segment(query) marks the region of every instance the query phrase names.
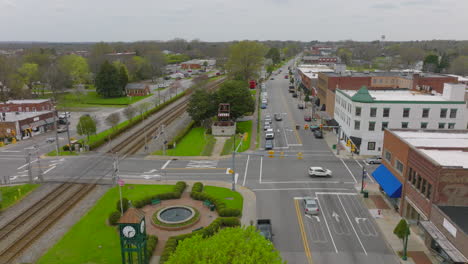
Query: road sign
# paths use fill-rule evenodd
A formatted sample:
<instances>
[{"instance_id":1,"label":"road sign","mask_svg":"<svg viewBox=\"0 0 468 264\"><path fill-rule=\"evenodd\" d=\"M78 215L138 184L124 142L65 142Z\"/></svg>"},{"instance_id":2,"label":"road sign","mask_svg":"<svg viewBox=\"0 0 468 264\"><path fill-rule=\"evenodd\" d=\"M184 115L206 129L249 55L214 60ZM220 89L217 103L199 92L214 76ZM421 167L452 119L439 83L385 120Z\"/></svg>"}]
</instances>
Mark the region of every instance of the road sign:
<instances>
[{"instance_id":1,"label":"road sign","mask_svg":"<svg viewBox=\"0 0 468 264\"><path fill-rule=\"evenodd\" d=\"M124 180L120 179L117 181L120 187L123 187L124 185Z\"/></svg>"}]
</instances>

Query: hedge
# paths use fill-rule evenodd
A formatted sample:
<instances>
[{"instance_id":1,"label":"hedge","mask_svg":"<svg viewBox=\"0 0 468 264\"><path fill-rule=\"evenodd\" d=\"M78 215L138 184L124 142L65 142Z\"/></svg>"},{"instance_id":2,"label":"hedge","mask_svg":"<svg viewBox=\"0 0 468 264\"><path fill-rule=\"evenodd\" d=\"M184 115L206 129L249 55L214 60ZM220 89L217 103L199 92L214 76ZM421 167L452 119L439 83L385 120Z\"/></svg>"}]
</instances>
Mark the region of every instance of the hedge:
<instances>
[{"instance_id":1,"label":"hedge","mask_svg":"<svg viewBox=\"0 0 468 264\"><path fill-rule=\"evenodd\" d=\"M120 124L125 123L125 124L117 129L111 128L107 130L101 132L96 135L97 139L89 143L89 150L93 150L99 147L105 143L110 139L113 139L126 131L139 123L144 119L153 114L159 111L163 108L185 95L190 90L186 90L167 101L157 106L142 114L137 116L130 120L126 120ZM83 145L83 139L79 141Z\"/></svg>"},{"instance_id":2,"label":"hedge","mask_svg":"<svg viewBox=\"0 0 468 264\"><path fill-rule=\"evenodd\" d=\"M147 235L147 255L150 259L156 247L158 242L158 237L154 235Z\"/></svg>"},{"instance_id":3,"label":"hedge","mask_svg":"<svg viewBox=\"0 0 468 264\"><path fill-rule=\"evenodd\" d=\"M140 200L133 201L133 205L137 208L141 208L145 206L146 205L151 204L151 201L157 199L161 200L178 199L180 198L182 194L186 187L186 183L182 181L178 181L174 187L174 188L173 192L163 193L150 196L148 196Z\"/></svg>"},{"instance_id":4,"label":"hedge","mask_svg":"<svg viewBox=\"0 0 468 264\"><path fill-rule=\"evenodd\" d=\"M108 220L109 224L113 226L116 225L119 220L121 216L121 212L119 211L114 211L109 215Z\"/></svg>"},{"instance_id":5,"label":"hedge","mask_svg":"<svg viewBox=\"0 0 468 264\"><path fill-rule=\"evenodd\" d=\"M203 184L200 182L198 182L193 185L192 191L190 195L193 199L202 201L207 200L214 204L219 216L224 217L240 217L241 215L241 210L233 208L226 208L226 204L224 203L222 199L213 197L212 195L202 192L203 188Z\"/></svg>"},{"instance_id":6,"label":"hedge","mask_svg":"<svg viewBox=\"0 0 468 264\"><path fill-rule=\"evenodd\" d=\"M170 256L177 248L178 242L195 235L201 235L205 238L211 236L217 232L220 228L225 227L233 227L240 226L240 221L238 217L220 217L215 220L208 226L200 230L195 231L191 233L174 236L170 237L167 241L163 251L161 255L160 261L159 263L161 264L168 260Z\"/></svg>"},{"instance_id":7,"label":"hedge","mask_svg":"<svg viewBox=\"0 0 468 264\"><path fill-rule=\"evenodd\" d=\"M167 144L168 148L172 148L174 144L175 143L179 143L182 138L188 134L194 125L195 123L195 121L191 121L188 126L187 126L181 131Z\"/></svg>"}]
</instances>

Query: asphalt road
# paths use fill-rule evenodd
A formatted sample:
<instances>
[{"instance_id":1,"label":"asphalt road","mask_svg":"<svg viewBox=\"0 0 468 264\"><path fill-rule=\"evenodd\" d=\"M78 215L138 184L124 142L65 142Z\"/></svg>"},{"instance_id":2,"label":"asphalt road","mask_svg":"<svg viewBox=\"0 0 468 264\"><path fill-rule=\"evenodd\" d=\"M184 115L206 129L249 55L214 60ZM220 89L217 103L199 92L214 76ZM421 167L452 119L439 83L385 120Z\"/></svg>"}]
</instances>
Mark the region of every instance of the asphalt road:
<instances>
[{"instance_id":1,"label":"asphalt road","mask_svg":"<svg viewBox=\"0 0 468 264\"><path fill-rule=\"evenodd\" d=\"M289 263L373 263L399 263L387 245L369 211L365 208L357 191L361 182L363 161L352 159L340 159L333 154L323 139L315 139L310 131L303 129L305 122L303 118L305 110L297 109L297 99L291 97L287 90L288 80L283 78L288 67L283 67L283 72L267 82L269 101L267 110L262 111L262 116L269 112L273 119L274 113L283 113L283 121L272 121L276 132L275 139L275 152L272 156L262 149L248 155L242 154L238 155L235 163L236 183L254 190L257 196L257 218L268 218L272 220L274 236L273 241L283 258ZM123 179L146 179L158 181L167 179L176 180L217 180L231 182L233 177L228 173L233 166L231 159L211 160L149 160L139 156L132 156L120 161L118 174ZM111 180L113 168L113 157L107 154L92 153L73 157L62 157L39 159L33 157L31 169L33 178L42 177L47 180L56 180L63 181L74 179L89 181L99 178ZM0 150L0 178L7 178L12 182L23 182L29 178L23 150ZM301 202L305 196L317 197L321 211L315 216L305 215ZM333 176L325 178L311 177L306 174L308 166L323 166L333 171ZM372 171L375 166L367 166L368 171ZM297 123L302 129L295 129ZM372 181L372 177L365 180Z\"/></svg>"}]
</instances>

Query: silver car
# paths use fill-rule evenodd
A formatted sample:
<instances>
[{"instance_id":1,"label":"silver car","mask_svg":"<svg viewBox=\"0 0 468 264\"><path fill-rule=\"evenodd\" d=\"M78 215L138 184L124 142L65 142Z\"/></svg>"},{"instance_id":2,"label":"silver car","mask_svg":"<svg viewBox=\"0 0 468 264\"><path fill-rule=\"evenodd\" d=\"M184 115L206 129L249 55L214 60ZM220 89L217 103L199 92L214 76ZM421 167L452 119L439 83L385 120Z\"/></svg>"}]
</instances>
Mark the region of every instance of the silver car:
<instances>
[{"instance_id":1,"label":"silver car","mask_svg":"<svg viewBox=\"0 0 468 264\"><path fill-rule=\"evenodd\" d=\"M309 176L313 176L330 177L332 176L332 171L328 169L320 167L309 167L308 172Z\"/></svg>"},{"instance_id":2,"label":"silver car","mask_svg":"<svg viewBox=\"0 0 468 264\"><path fill-rule=\"evenodd\" d=\"M382 158L379 156L373 156L375 157L368 158L366 159L366 163L369 164L381 164L382 162Z\"/></svg>"},{"instance_id":3,"label":"silver car","mask_svg":"<svg viewBox=\"0 0 468 264\"><path fill-rule=\"evenodd\" d=\"M306 214L315 215L319 214L319 206L317 201L316 198L310 197L304 197L303 201L304 211Z\"/></svg>"}]
</instances>

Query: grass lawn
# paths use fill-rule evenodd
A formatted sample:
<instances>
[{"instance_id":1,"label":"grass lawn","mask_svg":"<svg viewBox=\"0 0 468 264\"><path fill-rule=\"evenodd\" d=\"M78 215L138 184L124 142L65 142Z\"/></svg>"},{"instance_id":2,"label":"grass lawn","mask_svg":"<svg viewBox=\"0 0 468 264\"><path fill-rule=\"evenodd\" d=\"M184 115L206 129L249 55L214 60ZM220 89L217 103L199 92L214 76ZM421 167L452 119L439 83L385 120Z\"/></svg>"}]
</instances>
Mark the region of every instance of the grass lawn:
<instances>
[{"instance_id":1,"label":"grass lawn","mask_svg":"<svg viewBox=\"0 0 468 264\"><path fill-rule=\"evenodd\" d=\"M19 201L24 197L34 190L36 188L40 186L41 185L35 184L23 184L25 185L8 186L4 187L0 187L1 197L2 195L2 200L0 203L0 209L5 209L13 205Z\"/></svg>"},{"instance_id":2,"label":"grass lawn","mask_svg":"<svg viewBox=\"0 0 468 264\"><path fill-rule=\"evenodd\" d=\"M216 141L212 135L205 134L205 129L201 127L195 127L190 130L176 145L176 148L166 150L166 155L173 156L210 156L213 149ZM161 151L157 151L152 154L155 155L161 155L164 153Z\"/></svg>"},{"instance_id":3,"label":"grass lawn","mask_svg":"<svg viewBox=\"0 0 468 264\"><path fill-rule=\"evenodd\" d=\"M113 106L111 107L120 106L125 106L131 104L148 97L152 95L144 96L126 97L128 96L113 98L103 98L98 95L95 91L90 91L80 96L71 93L67 93L59 97L58 103L58 107L62 108L73 107L81 107L98 106L96 105L103 106Z\"/></svg>"},{"instance_id":4,"label":"grass lawn","mask_svg":"<svg viewBox=\"0 0 468 264\"><path fill-rule=\"evenodd\" d=\"M64 151L59 151L59 156L77 156L79 155L78 152ZM57 154L56 150L54 150L46 154L46 156L57 156Z\"/></svg>"},{"instance_id":5,"label":"grass lawn","mask_svg":"<svg viewBox=\"0 0 468 264\"><path fill-rule=\"evenodd\" d=\"M235 129L239 132L235 135L236 137L235 141L236 147L236 149L238 144L242 141L242 143L237 150L237 152L243 152L249 149L250 147L252 128L252 121L250 120L248 121L237 122L237 129ZM231 153L232 153L233 146L234 136L232 136L225 142L221 155L227 155ZM238 133L247 133L245 132L249 133L247 135L247 140L243 140L241 136L238 135Z\"/></svg>"},{"instance_id":6,"label":"grass lawn","mask_svg":"<svg viewBox=\"0 0 468 264\"><path fill-rule=\"evenodd\" d=\"M243 204L243 197L237 192L235 192L229 189L221 187L209 186L204 186L203 192L207 193L215 197L220 198L226 203L227 208L229 208L240 209L242 212Z\"/></svg>"},{"instance_id":7,"label":"grass lawn","mask_svg":"<svg viewBox=\"0 0 468 264\"><path fill-rule=\"evenodd\" d=\"M107 219L110 213L116 210L116 204L119 198L118 188L114 187L107 192L86 215L75 224L46 254L41 257L37 264L44 264L57 263L64 264L87 263L111 264L121 263L120 246L120 242L117 229L107 225ZM130 200L140 199L146 196L161 193L172 191L174 187L173 185L125 185L122 189L122 195Z\"/></svg>"},{"instance_id":8,"label":"grass lawn","mask_svg":"<svg viewBox=\"0 0 468 264\"><path fill-rule=\"evenodd\" d=\"M250 89L250 92L254 98L256 94L256 89L252 89L251 91Z\"/></svg>"}]
</instances>

